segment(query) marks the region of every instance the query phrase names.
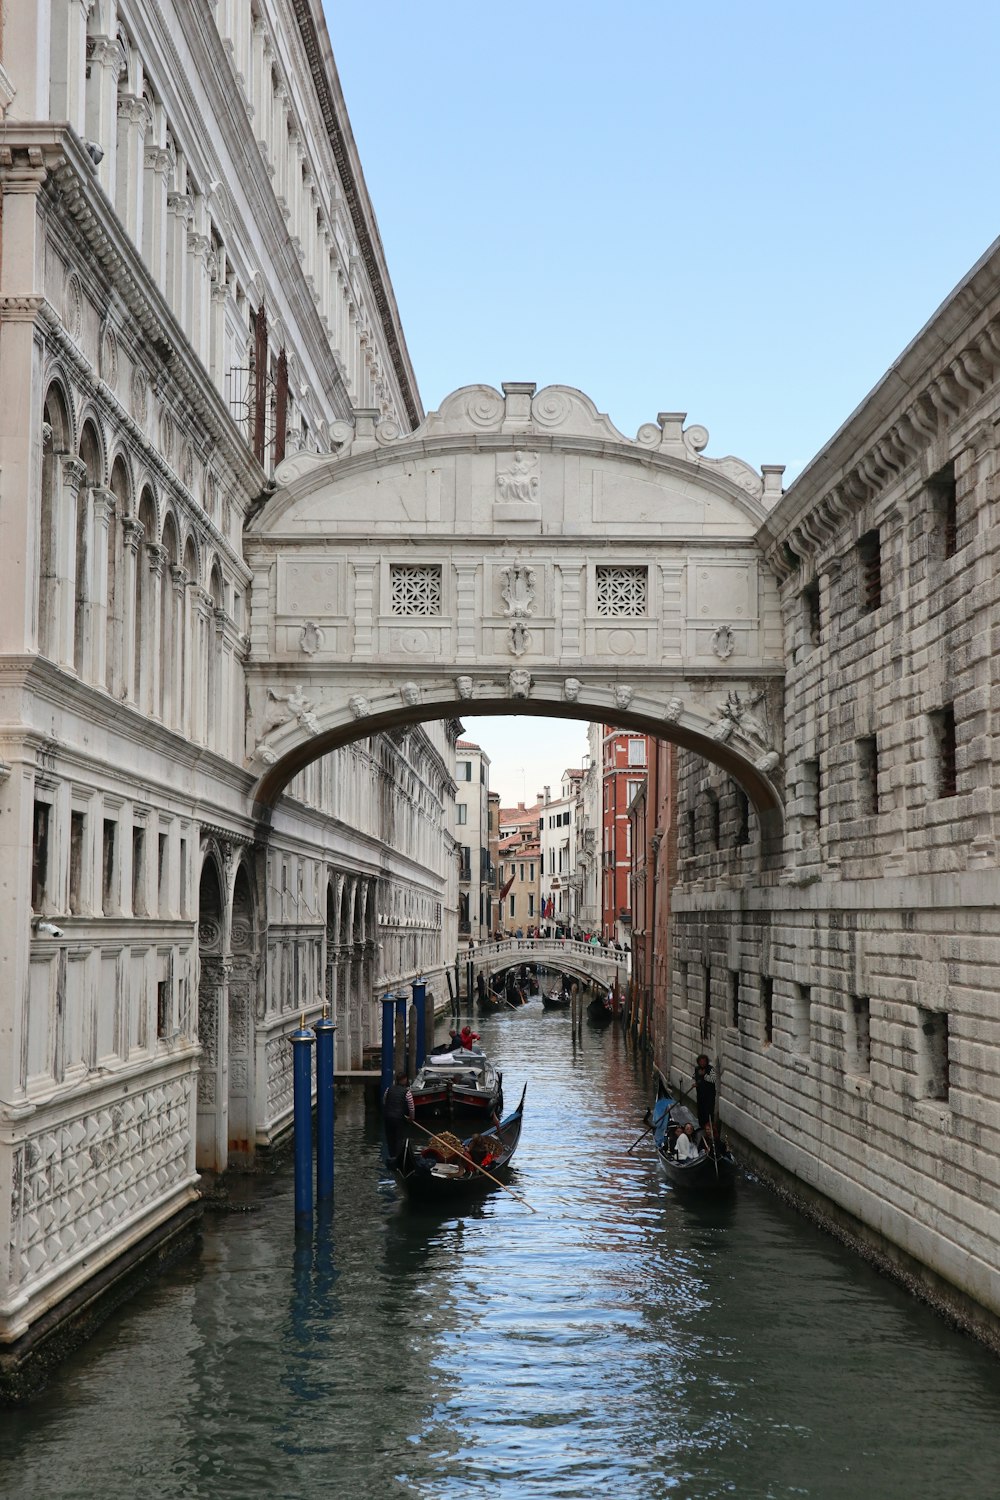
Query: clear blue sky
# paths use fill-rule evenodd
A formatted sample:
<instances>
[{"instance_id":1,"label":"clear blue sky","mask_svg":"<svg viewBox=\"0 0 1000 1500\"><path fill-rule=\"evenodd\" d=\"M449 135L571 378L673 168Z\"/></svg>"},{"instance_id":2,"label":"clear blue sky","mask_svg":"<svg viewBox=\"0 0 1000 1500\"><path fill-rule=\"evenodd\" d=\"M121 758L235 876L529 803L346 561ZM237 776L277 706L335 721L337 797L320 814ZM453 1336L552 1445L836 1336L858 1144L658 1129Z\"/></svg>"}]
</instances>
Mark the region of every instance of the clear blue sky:
<instances>
[{"instance_id":1,"label":"clear blue sky","mask_svg":"<svg viewBox=\"0 0 1000 1500\"><path fill-rule=\"evenodd\" d=\"M1000 230L998 176L1000 5L994 0L840 0L837 4L792 0L616 0L513 0L483 7L447 0L341 5L325 0L334 51L426 409L462 384L520 379L579 385L629 437L659 410L683 410L711 432L708 453L787 465L786 481L822 446ZM556 782L565 762L561 741L553 763L526 780Z\"/></svg>"}]
</instances>

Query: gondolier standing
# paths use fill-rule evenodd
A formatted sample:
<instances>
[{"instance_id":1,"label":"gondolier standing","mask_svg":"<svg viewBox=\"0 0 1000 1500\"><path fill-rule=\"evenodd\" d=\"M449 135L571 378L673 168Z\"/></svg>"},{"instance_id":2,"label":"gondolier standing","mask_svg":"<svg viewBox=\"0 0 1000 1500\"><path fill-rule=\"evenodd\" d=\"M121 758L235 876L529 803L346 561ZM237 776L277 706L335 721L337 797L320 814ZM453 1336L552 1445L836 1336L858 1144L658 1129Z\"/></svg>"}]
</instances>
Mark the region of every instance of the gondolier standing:
<instances>
[{"instance_id":1,"label":"gondolier standing","mask_svg":"<svg viewBox=\"0 0 1000 1500\"><path fill-rule=\"evenodd\" d=\"M405 1125L407 1120L412 1121L415 1117L415 1107L408 1074L405 1070L396 1074L395 1082L389 1086L383 1097L383 1115L386 1134L388 1156L390 1160L398 1156L402 1150L406 1135Z\"/></svg>"},{"instance_id":2,"label":"gondolier standing","mask_svg":"<svg viewBox=\"0 0 1000 1500\"><path fill-rule=\"evenodd\" d=\"M716 1086L713 1069L709 1058L705 1053L697 1056L694 1076L699 1127L704 1128L706 1124L711 1125L714 1119L716 1100Z\"/></svg>"}]
</instances>

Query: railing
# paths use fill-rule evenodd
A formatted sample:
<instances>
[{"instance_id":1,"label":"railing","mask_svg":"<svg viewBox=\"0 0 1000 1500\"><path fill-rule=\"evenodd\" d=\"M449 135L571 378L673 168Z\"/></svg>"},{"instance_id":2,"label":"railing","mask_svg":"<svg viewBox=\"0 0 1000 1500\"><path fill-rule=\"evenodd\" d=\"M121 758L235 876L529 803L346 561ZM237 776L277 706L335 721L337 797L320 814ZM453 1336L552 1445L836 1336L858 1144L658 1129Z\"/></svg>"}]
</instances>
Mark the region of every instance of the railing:
<instances>
[{"instance_id":1,"label":"railing","mask_svg":"<svg viewBox=\"0 0 1000 1500\"><path fill-rule=\"evenodd\" d=\"M630 967L631 951L604 944L565 938L514 938L482 943L460 954L460 959L478 964L498 962L511 958L515 960L534 954L570 957L595 961L627 971Z\"/></svg>"}]
</instances>

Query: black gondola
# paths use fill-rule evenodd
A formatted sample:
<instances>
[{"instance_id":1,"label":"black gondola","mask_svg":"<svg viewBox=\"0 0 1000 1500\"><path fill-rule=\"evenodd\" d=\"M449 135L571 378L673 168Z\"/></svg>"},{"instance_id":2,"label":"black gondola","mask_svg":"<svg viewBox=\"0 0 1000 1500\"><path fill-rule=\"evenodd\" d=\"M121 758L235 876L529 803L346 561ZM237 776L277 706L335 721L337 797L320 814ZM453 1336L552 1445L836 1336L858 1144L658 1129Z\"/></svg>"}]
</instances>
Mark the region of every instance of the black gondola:
<instances>
[{"instance_id":1,"label":"black gondola","mask_svg":"<svg viewBox=\"0 0 1000 1500\"><path fill-rule=\"evenodd\" d=\"M703 1192L715 1192L731 1188L736 1181L737 1169L735 1160L729 1148L720 1140L710 1140L697 1126L697 1120L690 1110L671 1096L661 1075L657 1072L657 1095L651 1115L654 1139L661 1166L667 1179L675 1188ZM696 1127L695 1141L700 1148L697 1154L680 1161L674 1152L672 1142L678 1130L690 1123Z\"/></svg>"},{"instance_id":2,"label":"black gondola","mask_svg":"<svg viewBox=\"0 0 1000 1500\"><path fill-rule=\"evenodd\" d=\"M561 991L542 992L542 1000L543 1008L548 1011L567 1010L571 1008L572 1001L570 996Z\"/></svg>"},{"instance_id":3,"label":"black gondola","mask_svg":"<svg viewBox=\"0 0 1000 1500\"><path fill-rule=\"evenodd\" d=\"M609 993L605 995L599 995L590 1001L587 1008L587 1015L590 1022L595 1025L606 1026L614 1020L614 1009L612 997Z\"/></svg>"},{"instance_id":4,"label":"black gondola","mask_svg":"<svg viewBox=\"0 0 1000 1500\"><path fill-rule=\"evenodd\" d=\"M409 1197L423 1201L447 1203L495 1186L494 1179L504 1180L520 1137L526 1091L525 1084L518 1107L495 1127L462 1141L458 1150L446 1138L436 1137L421 1146L408 1137L400 1154L391 1163L396 1176ZM471 1145L482 1141L490 1149L482 1164L484 1170L478 1170L469 1154Z\"/></svg>"}]
</instances>

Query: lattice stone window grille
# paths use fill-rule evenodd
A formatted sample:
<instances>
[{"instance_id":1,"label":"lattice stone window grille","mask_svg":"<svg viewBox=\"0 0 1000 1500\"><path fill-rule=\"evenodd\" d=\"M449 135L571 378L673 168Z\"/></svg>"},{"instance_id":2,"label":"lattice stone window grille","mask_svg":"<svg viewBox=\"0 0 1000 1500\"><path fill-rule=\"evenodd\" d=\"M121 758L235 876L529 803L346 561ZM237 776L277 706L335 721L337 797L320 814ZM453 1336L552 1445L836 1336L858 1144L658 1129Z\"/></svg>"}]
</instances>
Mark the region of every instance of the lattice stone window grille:
<instances>
[{"instance_id":1,"label":"lattice stone window grille","mask_svg":"<svg viewBox=\"0 0 1000 1500\"><path fill-rule=\"evenodd\" d=\"M442 612L442 565L426 564L390 564L391 592L391 613L397 616L439 616Z\"/></svg>"},{"instance_id":2,"label":"lattice stone window grille","mask_svg":"<svg viewBox=\"0 0 1000 1500\"><path fill-rule=\"evenodd\" d=\"M645 566L631 567L597 565L596 573L597 614L603 617L641 617L647 613L647 588L648 570Z\"/></svg>"}]
</instances>

